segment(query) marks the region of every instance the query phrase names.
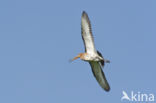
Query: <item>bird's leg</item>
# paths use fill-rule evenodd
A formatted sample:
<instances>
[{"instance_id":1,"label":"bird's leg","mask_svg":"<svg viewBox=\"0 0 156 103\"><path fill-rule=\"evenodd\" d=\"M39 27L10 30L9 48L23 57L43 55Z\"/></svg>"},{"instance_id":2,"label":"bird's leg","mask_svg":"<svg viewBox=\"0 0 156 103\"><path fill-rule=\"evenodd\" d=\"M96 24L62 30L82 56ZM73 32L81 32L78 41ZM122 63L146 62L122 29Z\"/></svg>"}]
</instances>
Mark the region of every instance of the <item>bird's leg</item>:
<instances>
[{"instance_id":1,"label":"bird's leg","mask_svg":"<svg viewBox=\"0 0 156 103\"><path fill-rule=\"evenodd\" d=\"M104 59L105 64L106 63L110 63L110 61L106 59Z\"/></svg>"}]
</instances>

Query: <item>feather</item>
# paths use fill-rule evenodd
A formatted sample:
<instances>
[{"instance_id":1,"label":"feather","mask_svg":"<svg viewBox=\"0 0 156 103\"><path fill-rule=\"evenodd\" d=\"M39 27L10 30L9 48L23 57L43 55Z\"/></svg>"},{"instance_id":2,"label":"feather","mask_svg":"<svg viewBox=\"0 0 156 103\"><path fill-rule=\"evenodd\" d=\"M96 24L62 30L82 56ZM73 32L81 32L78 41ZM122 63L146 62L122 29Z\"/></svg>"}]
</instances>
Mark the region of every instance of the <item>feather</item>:
<instances>
[{"instance_id":1,"label":"feather","mask_svg":"<svg viewBox=\"0 0 156 103\"><path fill-rule=\"evenodd\" d=\"M98 82L101 87L105 90L108 91L110 90L110 87L107 81L103 71L102 72L102 68L99 63L100 62L93 61L89 62L89 63L92 69L92 71L94 75L94 76Z\"/></svg>"},{"instance_id":2,"label":"feather","mask_svg":"<svg viewBox=\"0 0 156 103\"><path fill-rule=\"evenodd\" d=\"M82 14L81 25L81 31L82 37L85 47L85 51L90 54L92 54L96 52L96 49L95 49L93 37L91 28L91 24L88 16L86 12L84 10Z\"/></svg>"}]
</instances>

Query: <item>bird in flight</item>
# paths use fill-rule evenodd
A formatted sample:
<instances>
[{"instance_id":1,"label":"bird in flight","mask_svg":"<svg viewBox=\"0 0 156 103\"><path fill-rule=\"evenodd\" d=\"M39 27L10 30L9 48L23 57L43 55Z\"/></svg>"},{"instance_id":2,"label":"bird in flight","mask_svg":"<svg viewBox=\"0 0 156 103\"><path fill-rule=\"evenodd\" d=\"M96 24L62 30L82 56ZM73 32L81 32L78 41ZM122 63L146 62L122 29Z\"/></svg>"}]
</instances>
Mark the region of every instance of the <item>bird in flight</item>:
<instances>
[{"instance_id":1,"label":"bird in flight","mask_svg":"<svg viewBox=\"0 0 156 103\"><path fill-rule=\"evenodd\" d=\"M89 62L90 65L92 69L93 74L99 84L105 91L109 91L110 89L110 87L107 81L104 73L102 69L102 68L105 64L106 63L110 63L110 61L103 58L102 54L98 51L95 48L94 41L91 28L91 24L88 16L86 12L84 11L83 10L81 21L81 30L82 38L84 43L85 49L85 53L81 53L77 55L77 56L72 59L72 61L77 59L80 58L81 60Z\"/></svg>"}]
</instances>

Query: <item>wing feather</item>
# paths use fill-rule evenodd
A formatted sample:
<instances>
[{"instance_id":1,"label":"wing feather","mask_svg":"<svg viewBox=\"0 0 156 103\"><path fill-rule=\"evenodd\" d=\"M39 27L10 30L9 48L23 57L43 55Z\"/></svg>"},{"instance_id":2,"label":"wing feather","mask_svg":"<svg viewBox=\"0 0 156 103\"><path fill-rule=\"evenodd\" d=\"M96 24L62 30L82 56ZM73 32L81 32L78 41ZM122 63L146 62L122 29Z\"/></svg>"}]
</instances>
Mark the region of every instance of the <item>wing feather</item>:
<instances>
[{"instance_id":1,"label":"wing feather","mask_svg":"<svg viewBox=\"0 0 156 103\"><path fill-rule=\"evenodd\" d=\"M98 82L101 87L105 90L108 91L110 90L110 87L107 81L103 71L102 72L102 68L99 63L99 62L92 61L88 63L91 65L92 71L94 75L94 76Z\"/></svg>"},{"instance_id":2,"label":"wing feather","mask_svg":"<svg viewBox=\"0 0 156 103\"><path fill-rule=\"evenodd\" d=\"M84 10L82 14L81 25L81 32L83 41L85 46L85 50L86 52L91 54L96 52L94 44L93 35L92 34L90 21L88 16L86 12Z\"/></svg>"}]
</instances>

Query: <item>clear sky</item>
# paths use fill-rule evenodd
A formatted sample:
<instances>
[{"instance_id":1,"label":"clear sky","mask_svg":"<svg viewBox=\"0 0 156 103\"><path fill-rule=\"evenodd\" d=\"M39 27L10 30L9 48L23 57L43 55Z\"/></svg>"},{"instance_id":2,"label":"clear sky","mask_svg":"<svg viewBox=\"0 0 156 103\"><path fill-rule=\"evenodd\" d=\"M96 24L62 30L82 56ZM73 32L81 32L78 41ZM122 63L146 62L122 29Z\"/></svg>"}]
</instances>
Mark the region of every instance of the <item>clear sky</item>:
<instances>
[{"instance_id":1,"label":"clear sky","mask_svg":"<svg viewBox=\"0 0 156 103\"><path fill-rule=\"evenodd\" d=\"M152 93L156 95L156 18L156 0L98 0L93 1L89 0L42 0L1 0L0 3L0 103L118 103L122 102L121 99L123 90L130 94L131 91L145 93ZM111 88L110 92L105 92L98 84L93 76L90 65L86 62L78 60L71 63L68 61L79 53L84 52L84 46L81 37L81 30L80 28L81 16L83 9L87 12L91 21L93 34L94 36L96 48L103 54L104 58L110 59L111 63L104 66L104 71Z\"/></svg>"}]
</instances>

